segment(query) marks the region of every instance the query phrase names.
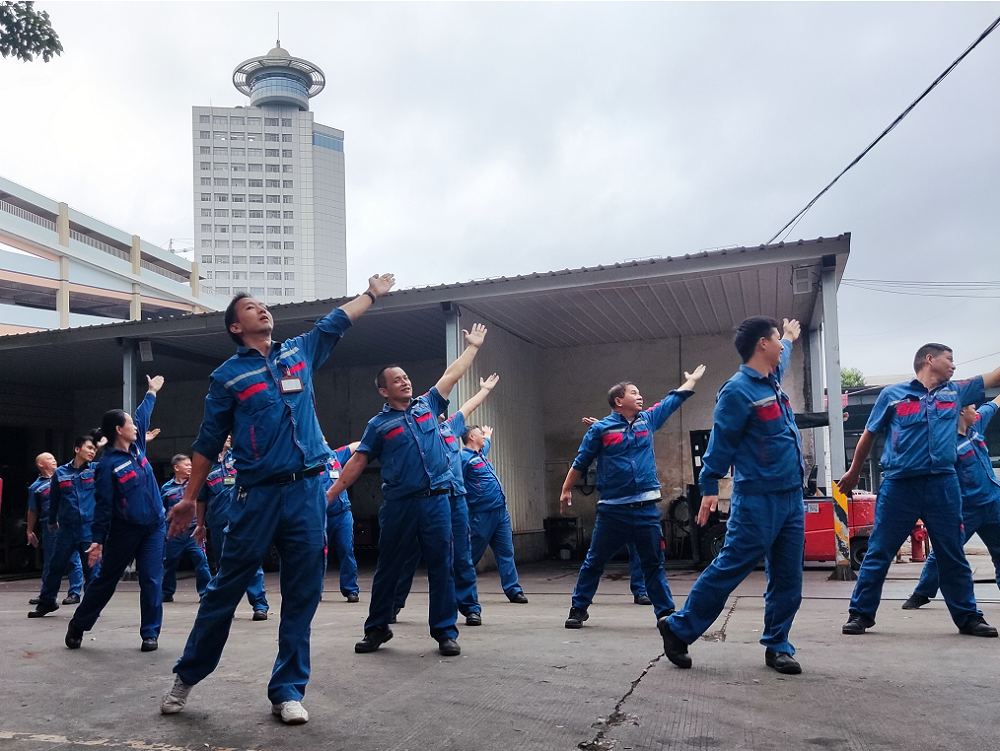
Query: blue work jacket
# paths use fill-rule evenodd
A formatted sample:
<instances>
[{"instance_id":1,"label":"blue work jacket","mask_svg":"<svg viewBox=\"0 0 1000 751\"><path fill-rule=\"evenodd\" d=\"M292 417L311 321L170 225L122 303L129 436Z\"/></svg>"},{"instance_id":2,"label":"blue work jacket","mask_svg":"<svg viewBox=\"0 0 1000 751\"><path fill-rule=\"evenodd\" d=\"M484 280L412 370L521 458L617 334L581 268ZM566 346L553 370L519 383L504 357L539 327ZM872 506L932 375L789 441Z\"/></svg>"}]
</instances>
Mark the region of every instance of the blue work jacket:
<instances>
[{"instance_id":1,"label":"blue work jacket","mask_svg":"<svg viewBox=\"0 0 1000 751\"><path fill-rule=\"evenodd\" d=\"M653 433L663 427L669 418L694 391L673 390L665 398L648 409L639 412L631 423L621 414L614 412L592 425L584 437L572 466L577 472L585 473L593 461L597 458L597 487L600 499L609 501L619 498L631 498L660 489L653 447Z\"/></svg>"},{"instance_id":2,"label":"blue work jacket","mask_svg":"<svg viewBox=\"0 0 1000 751\"><path fill-rule=\"evenodd\" d=\"M883 479L889 479L930 474L952 474L956 472L957 453L955 440L959 414L964 406L982 401L985 397L983 380L980 375L971 379L957 382L948 381L930 391L917 379L885 387L879 396L867 422L866 429L873 433L881 433L886 437L882 459Z\"/></svg>"},{"instance_id":3,"label":"blue work jacket","mask_svg":"<svg viewBox=\"0 0 1000 751\"><path fill-rule=\"evenodd\" d=\"M40 475L30 486L29 490L28 509L35 512L38 518L43 524L47 523L48 518L50 491L51 493L51 478Z\"/></svg>"},{"instance_id":4,"label":"blue work jacket","mask_svg":"<svg viewBox=\"0 0 1000 751\"><path fill-rule=\"evenodd\" d=\"M803 486L804 469L801 442L789 398L781 388L780 383L790 361L793 343L782 339L783 349L778 367L765 377L745 364L719 390L713 417L713 426L699 479L702 495L718 495L718 481L734 466L733 489L740 494L753 495L783 492Z\"/></svg>"},{"instance_id":5,"label":"blue work jacket","mask_svg":"<svg viewBox=\"0 0 1000 751\"><path fill-rule=\"evenodd\" d=\"M977 409L978 419L967 431L965 436L959 435L957 446L957 471L963 499L963 508L980 507L1000 502L1000 485L991 462L984 436L988 424L998 410L998 406L991 401Z\"/></svg>"},{"instance_id":6,"label":"blue work jacket","mask_svg":"<svg viewBox=\"0 0 1000 751\"><path fill-rule=\"evenodd\" d=\"M467 447L463 447L461 454L467 501L470 511L474 510L479 512L502 508L506 505L506 497L501 483L492 464L487 457L491 447L491 440L487 438L481 451L474 451Z\"/></svg>"},{"instance_id":7,"label":"blue work jacket","mask_svg":"<svg viewBox=\"0 0 1000 751\"><path fill-rule=\"evenodd\" d=\"M73 466L73 461L58 467L50 481L48 525L89 525L94 521L95 505L95 471L98 465L95 461L78 468Z\"/></svg>"},{"instance_id":8,"label":"blue work jacket","mask_svg":"<svg viewBox=\"0 0 1000 751\"><path fill-rule=\"evenodd\" d=\"M322 474L324 495L340 476L343 468L353 453L350 447L345 445L333 451L327 462L327 470ZM351 508L351 504L346 489L337 498L327 504L327 513L328 517L336 516Z\"/></svg>"},{"instance_id":9,"label":"blue work jacket","mask_svg":"<svg viewBox=\"0 0 1000 751\"><path fill-rule=\"evenodd\" d=\"M161 485L160 493L166 514L182 499L188 484L188 480L181 483L177 482L174 478ZM190 529L192 530L198 525L197 512L192 518Z\"/></svg>"},{"instance_id":10,"label":"blue work jacket","mask_svg":"<svg viewBox=\"0 0 1000 751\"><path fill-rule=\"evenodd\" d=\"M464 481L464 476L462 458L463 445L461 439L466 430L466 421L463 413L460 410L439 425L439 431L445 443L452 480L453 495L465 495L466 491Z\"/></svg>"},{"instance_id":11,"label":"blue work jacket","mask_svg":"<svg viewBox=\"0 0 1000 751\"><path fill-rule=\"evenodd\" d=\"M381 462L383 500L393 500L439 488L451 488L451 473L444 441L438 430L437 415L446 410L449 401L441 396L435 386L429 392L412 400L405 410L395 410L384 404L382 411L369 421L357 451Z\"/></svg>"},{"instance_id":12,"label":"blue work jacket","mask_svg":"<svg viewBox=\"0 0 1000 751\"><path fill-rule=\"evenodd\" d=\"M274 341L267 359L256 350L241 346L233 356L212 373L200 432L192 448L204 457L217 457L223 446L227 435L232 434L232 449L240 486L251 487L265 480L324 464L329 455L315 411L312 378L351 324L349 317L339 308L317 321L313 330L280 343ZM279 381L287 377L301 378L302 391L282 394Z\"/></svg>"},{"instance_id":13,"label":"blue work jacket","mask_svg":"<svg viewBox=\"0 0 1000 751\"><path fill-rule=\"evenodd\" d=\"M132 524L141 525L152 524L164 518L164 512L157 481L145 455L145 437L155 403L155 394L147 393L142 403L136 408L133 418L137 432L136 439L126 452L107 445L97 466L96 479L96 508L94 517L92 541L104 544L112 518Z\"/></svg>"},{"instance_id":14,"label":"blue work jacket","mask_svg":"<svg viewBox=\"0 0 1000 751\"><path fill-rule=\"evenodd\" d=\"M211 527L228 524L228 510L233 490L236 483L236 472L233 464L232 451L226 451L221 461L214 464L207 477L201 495L206 505L205 518L205 525Z\"/></svg>"}]
</instances>

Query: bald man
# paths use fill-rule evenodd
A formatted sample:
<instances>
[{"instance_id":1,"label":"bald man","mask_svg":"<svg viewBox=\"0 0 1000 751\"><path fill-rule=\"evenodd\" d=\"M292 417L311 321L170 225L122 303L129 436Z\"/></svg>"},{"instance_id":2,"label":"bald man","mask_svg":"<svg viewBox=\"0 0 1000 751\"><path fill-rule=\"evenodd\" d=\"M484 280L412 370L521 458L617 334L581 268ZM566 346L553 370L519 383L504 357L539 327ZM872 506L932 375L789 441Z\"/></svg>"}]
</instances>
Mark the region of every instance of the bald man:
<instances>
[{"instance_id":1,"label":"bald man","mask_svg":"<svg viewBox=\"0 0 1000 751\"><path fill-rule=\"evenodd\" d=\"M38 479L29 487L29 503L27 515L27 537L29 545L37 548L39 539L35 532L36 525L39 518L47 520L49 508L49 493L51 485L51 478L57 466L56 458L51 453L45 452L36 456L36 465L40 473ZM83 580L82 566L79 553L74 551L66 572L69 579L69 593L63 601L64 605L79 604ZM54 546L56 534L48 531L47 521L42 527L42 546L44 559L43 582L48 573L49 563ZM30 599L29 604L38 604L39 598Z\"/></svg>"}]
</instances>

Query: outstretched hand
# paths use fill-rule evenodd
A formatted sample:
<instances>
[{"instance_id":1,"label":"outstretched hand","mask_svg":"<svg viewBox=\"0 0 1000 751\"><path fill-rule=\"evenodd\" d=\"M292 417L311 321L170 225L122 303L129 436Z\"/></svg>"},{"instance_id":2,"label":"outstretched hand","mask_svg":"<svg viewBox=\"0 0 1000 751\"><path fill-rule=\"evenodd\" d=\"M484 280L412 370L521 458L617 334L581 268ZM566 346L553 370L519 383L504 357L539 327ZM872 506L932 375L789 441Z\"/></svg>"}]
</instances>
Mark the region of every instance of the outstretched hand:
<instances>
[{"instance_id":1,"label":"outstretched hand","mask_svg":"<svg viewBox=\"0 0 1000 751\"><path fill-rule=\"evenodd\" d=\"M484 389L487 391L491 391L499 381L499 377L495 372L486 379L480 378L480 390Z\"/></svg>"},{"instance_id":2,"label":"outstretched hand","mask_svg":"<svg viewBox=\"0 0 1000 751\"><path fill-rule=\"evenodd\" d=\"M783 339L793 342L799 338L801 330L800 323L795 319L787 319L783 319Z\"/></svg>"},{"instance_id":3,"label":"outstretched hand","mask_svg":"<svg viewBox=\"0 0 1000 751\"><path fill-rule=\"evenodd\" d=\"M700 364L691 374L685 371L684 375L686 380L697 382L699 380L700 380L706 371L706 367L704 364Z\"/></svg>"},{"instance_id":4,"label":"outstretched hand","mask_svg":"<svg viewBox=\"0 0 1000 751\"><path fill-rule=\"evenodd\" d=\"M394 275L390 273L380 275L376 274L369 279L369 290L376 298L387 294L395 284L395 280Z\"/></svg>"},{"instance_id":5,"label":"outstretched hand","mask_svg":"<svg viewBox=\"0 0 1000 751\"><path fill-rule=\"evenodd\" d=\"M485 439L491 440L493 433L493 428L487 425L483 425L481 430Z\"/></svg>"},{"instance_id":6,"label":"outstretched hand","mask_svg":"<svg viewBox=\"0 0 1000 751\"><path fill-rule=\"evenodd\" d=\"M592 417L583 417L582 420L583 423L588 426L591 426L597 422L598 422L598 418Z\"/></svg>"},{"instance_id":7,"label":"outstretched hand","mask_svg":"<svg viewBox=\"0 0 1000 751\"><path fill-rule=\"evenodd\" d=\"M488 329L482 323L477 323L472 326L472 331L462 330L467 347L474 347L478 348L482 346Z\"/></svg>"},{"instance_id":8,"label":"outstretched hand","mask_svg":"<svg viewBox=\"0 0 1000 751\"><path fill-rule=\"evenodd\" d=\"M160 433L161 429L158 428L146 431L145 438L146 442L148 443L155 439Z\"/></svg>"},{"instance_id":9,"label":"outstretched hand","mask_svg":"<svg viewBox=\"0 0 1000 751\"><path fill-rule=\"evenodd\" d=\"M164 383L164 379L163 376L158 375L152 378L147 375L148 391L155 394L161 389Z\"/></svg>"}]
</instances>

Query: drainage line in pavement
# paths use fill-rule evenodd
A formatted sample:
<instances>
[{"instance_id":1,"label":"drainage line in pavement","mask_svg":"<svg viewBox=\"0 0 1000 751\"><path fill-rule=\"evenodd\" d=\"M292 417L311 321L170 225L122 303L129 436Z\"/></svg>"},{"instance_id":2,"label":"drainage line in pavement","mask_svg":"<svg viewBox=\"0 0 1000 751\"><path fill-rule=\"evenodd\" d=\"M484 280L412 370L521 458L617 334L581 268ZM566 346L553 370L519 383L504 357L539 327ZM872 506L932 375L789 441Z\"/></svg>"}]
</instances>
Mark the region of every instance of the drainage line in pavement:
<instances>
[{"instance_id":1,"label":"drainage line in pavement","mask_svg":"<svg viewBox=\"0 0 1000 751\"><path fill-rule=\"evenodd\" d=\"M621 725L630 718L621 711L624 704L632 694L641 681L661 658L663 653L652 659L636 679L632 681L629 689L617 703L608 718L597 723L601 728L592 740L579 743L577 747L583 751L607 751L615 746L615 740L605 738L608 729Z\"/></svg>"}]
</instances>

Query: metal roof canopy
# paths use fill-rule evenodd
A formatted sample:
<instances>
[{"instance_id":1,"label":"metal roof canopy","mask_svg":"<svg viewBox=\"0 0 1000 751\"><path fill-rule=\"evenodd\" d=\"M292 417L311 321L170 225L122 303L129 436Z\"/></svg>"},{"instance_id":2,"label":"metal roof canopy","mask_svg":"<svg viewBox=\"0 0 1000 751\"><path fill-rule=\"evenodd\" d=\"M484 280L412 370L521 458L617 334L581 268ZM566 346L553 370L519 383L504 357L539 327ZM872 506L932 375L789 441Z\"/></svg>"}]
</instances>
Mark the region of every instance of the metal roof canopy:
<instances>
[{"instance_id":1,"label":"metal roof canopy","mask_svg":"<svg viewBox=\"0 0 1000 751\"><path fill-rule=\"evenodd\" d=\"M380 300L335 350L330 362L353 366L445 358L446 346L444 303L452 303L532 344L546 348L729 333L750 315L797 318L806 330L820 327L822 315L821 279L824 256L839 286L849 253L850 233L833 238L707 251L674 258L654 258L602 266L399 290ZM13 335L0 337L0 381L50 386L110 386L122 383L122 340L151 340L154 359L151 369L174 381L205 380L213 368L233 354L234 345L223 327L223 312L216 312ZM297 335L347 298L272 306L276 340Z\"/></svg>"}]
</instances>

